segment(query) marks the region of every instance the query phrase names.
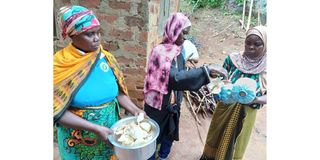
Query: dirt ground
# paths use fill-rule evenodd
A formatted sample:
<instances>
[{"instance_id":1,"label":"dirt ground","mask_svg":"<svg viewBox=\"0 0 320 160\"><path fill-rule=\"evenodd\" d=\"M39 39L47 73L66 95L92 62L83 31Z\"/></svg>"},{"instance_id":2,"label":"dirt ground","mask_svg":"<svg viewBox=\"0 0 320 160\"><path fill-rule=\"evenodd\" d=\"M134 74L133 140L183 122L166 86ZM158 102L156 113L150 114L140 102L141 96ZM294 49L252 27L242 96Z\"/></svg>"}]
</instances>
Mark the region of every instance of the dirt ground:
<instances>
[{"instance_id":1,"label":"dirt ground","mask_svg":"<svg viewBox=\"0 0 320 160\"><path fill-rule=\"evenodd\" d=\"M243 50L243 46L245 34L245 31L240 29L240 25L238 21L239 17L231 14L227 14L219 9L201 9L191 15L192 27L190 35L194 36L195 40L201 46L198 50L200 55L199 66L206 63L211 63L222 64L225 57L228 54L235 51ZM197 127L196 123L188 107L187 103L182 102L180 124L180 141L174 143L171 154L169 156L168 160L198 160L202 153L207 132L210 124L211 116L207 117L199 116L200 120L203 123ZM258 112L254 128L245 156L244 160L266 160L266 106ZM55 143L54 151L55 155L54 159L59 160L58 151Z\"/></svg>"}]
</instances>

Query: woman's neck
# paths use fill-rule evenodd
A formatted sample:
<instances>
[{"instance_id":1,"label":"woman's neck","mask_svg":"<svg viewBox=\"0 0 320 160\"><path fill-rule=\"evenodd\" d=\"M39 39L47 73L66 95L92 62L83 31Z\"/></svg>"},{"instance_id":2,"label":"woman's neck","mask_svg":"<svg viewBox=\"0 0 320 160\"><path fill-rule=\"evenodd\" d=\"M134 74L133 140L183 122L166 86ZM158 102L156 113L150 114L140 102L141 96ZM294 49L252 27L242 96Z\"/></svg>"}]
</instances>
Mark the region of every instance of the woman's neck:
<instances>
[{"instance_id":1,"label":"woman's neck","mask_svg":"<svg viewBox=\"0 0 320 160\"><path fill-rule=\"evenodd\" d=\"M71 43L74 48L78 50L77 51L80 53L78 54L85 55L86 53L88 52L86 52L73 44L74 43Z\"/></svg>"}]
</instances>

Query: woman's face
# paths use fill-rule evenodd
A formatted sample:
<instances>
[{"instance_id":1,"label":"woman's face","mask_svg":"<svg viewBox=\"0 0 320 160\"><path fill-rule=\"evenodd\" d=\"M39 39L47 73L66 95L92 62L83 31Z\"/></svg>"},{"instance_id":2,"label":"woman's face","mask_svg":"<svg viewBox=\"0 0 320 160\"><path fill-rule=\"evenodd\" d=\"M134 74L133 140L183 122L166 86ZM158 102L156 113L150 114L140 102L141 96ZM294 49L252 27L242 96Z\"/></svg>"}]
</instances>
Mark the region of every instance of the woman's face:
<instances>
[{"instance_id":1,"label":"woman's face","mask_svg":"<svg viewBox=\"0 0 320 160\"><path fill-rule=\"evenodd\" d=\"M185 37L184 36L188 34L189 34L189 33L191 26L188 27L182 30L177 39L175 42L176 45L181 46L183 43L185 39Z\"/></svg>"},{"instance_id":2,"label":"woman's face","mask_svg":"<svg viewBox=\"0 0 320 160\"><path fill-rule=\"evenodd\" d=\"M98 26L93 28L92 28L85 31L78 35L71 37L72 40L72 44L77 48L87 53L87 52L91 52L95 51L99 48L100 44L100 33L99 31L100 27Z\"/></svg>"},{"instance_id":3,"label":"woman's face","mask_svg":"<svg viewBox=\"0 0 320 160\"><path fill-rule=\"evenodd\" d=\"M245 43L245 49L244 54L248 56L249 57L253 58L261 56L261 54L263 54L264 43L263 42L259 36L255 35L250 35L246 38Z\"/></svg>"}]
</instances>

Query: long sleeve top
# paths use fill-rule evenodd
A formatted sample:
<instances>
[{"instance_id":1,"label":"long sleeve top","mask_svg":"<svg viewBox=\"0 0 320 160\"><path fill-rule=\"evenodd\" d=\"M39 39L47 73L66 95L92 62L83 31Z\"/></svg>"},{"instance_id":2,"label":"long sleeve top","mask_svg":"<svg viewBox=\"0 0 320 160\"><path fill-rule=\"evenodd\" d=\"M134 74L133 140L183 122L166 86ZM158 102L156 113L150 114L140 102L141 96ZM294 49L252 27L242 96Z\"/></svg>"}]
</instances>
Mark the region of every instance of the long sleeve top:
<instances>
[{"instance_id":1,"label":"long sleeve top","mask_svg":"<svg viewBox=\"0 0 320 160\"><path fill-rule=\"evenodd\" d=\"M156 109L152 107L145 103L145 110L148 116L153 119L159 124L160 128L160 134L157 140L160 144L164 137L169 137L175 140L179 140L179 127L180 107L183 97L183 91L188 90L195 91L201 88L201 86L208 84L210 80L206 72L207 67L202 67L186 70L185 61L182 54L177 56L177 61L173 60L171 65L169 77L168 94L164 95L162 103L161 110ZM173 90L176 95L176 104L174 107L174 113L167 108L170 107L170 98Z\"/></svg>"}]
</instances>

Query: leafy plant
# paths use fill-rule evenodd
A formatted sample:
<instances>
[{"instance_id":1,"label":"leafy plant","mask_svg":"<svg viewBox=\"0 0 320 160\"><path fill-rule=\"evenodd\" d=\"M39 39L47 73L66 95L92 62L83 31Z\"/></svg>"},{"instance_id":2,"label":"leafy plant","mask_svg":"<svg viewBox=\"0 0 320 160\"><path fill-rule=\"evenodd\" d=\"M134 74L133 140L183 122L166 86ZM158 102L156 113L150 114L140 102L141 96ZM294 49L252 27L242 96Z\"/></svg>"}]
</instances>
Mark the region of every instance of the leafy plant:
<instances>
[{"instance_id":1,"label":"leafy plant","mask_svg":"<svg viewBox=\"0 0 320 160\"><path fill-rule=\"evenodd\" d=\"M189 0L195 7L196 8L210 7L213 8L221 7L224 3L222 3L226 0Z\"/></svg>"},{"instance_id":2,"label":"leafy plant","mask_svg":"<svg viewBox=\"0 0 320 160\"><path fill-rule=\"evenodd\" d=\"M245 0L237 0L235 1L237 5L242 4L243 4L243 1Z\"/></svg>"}]
</instances>

